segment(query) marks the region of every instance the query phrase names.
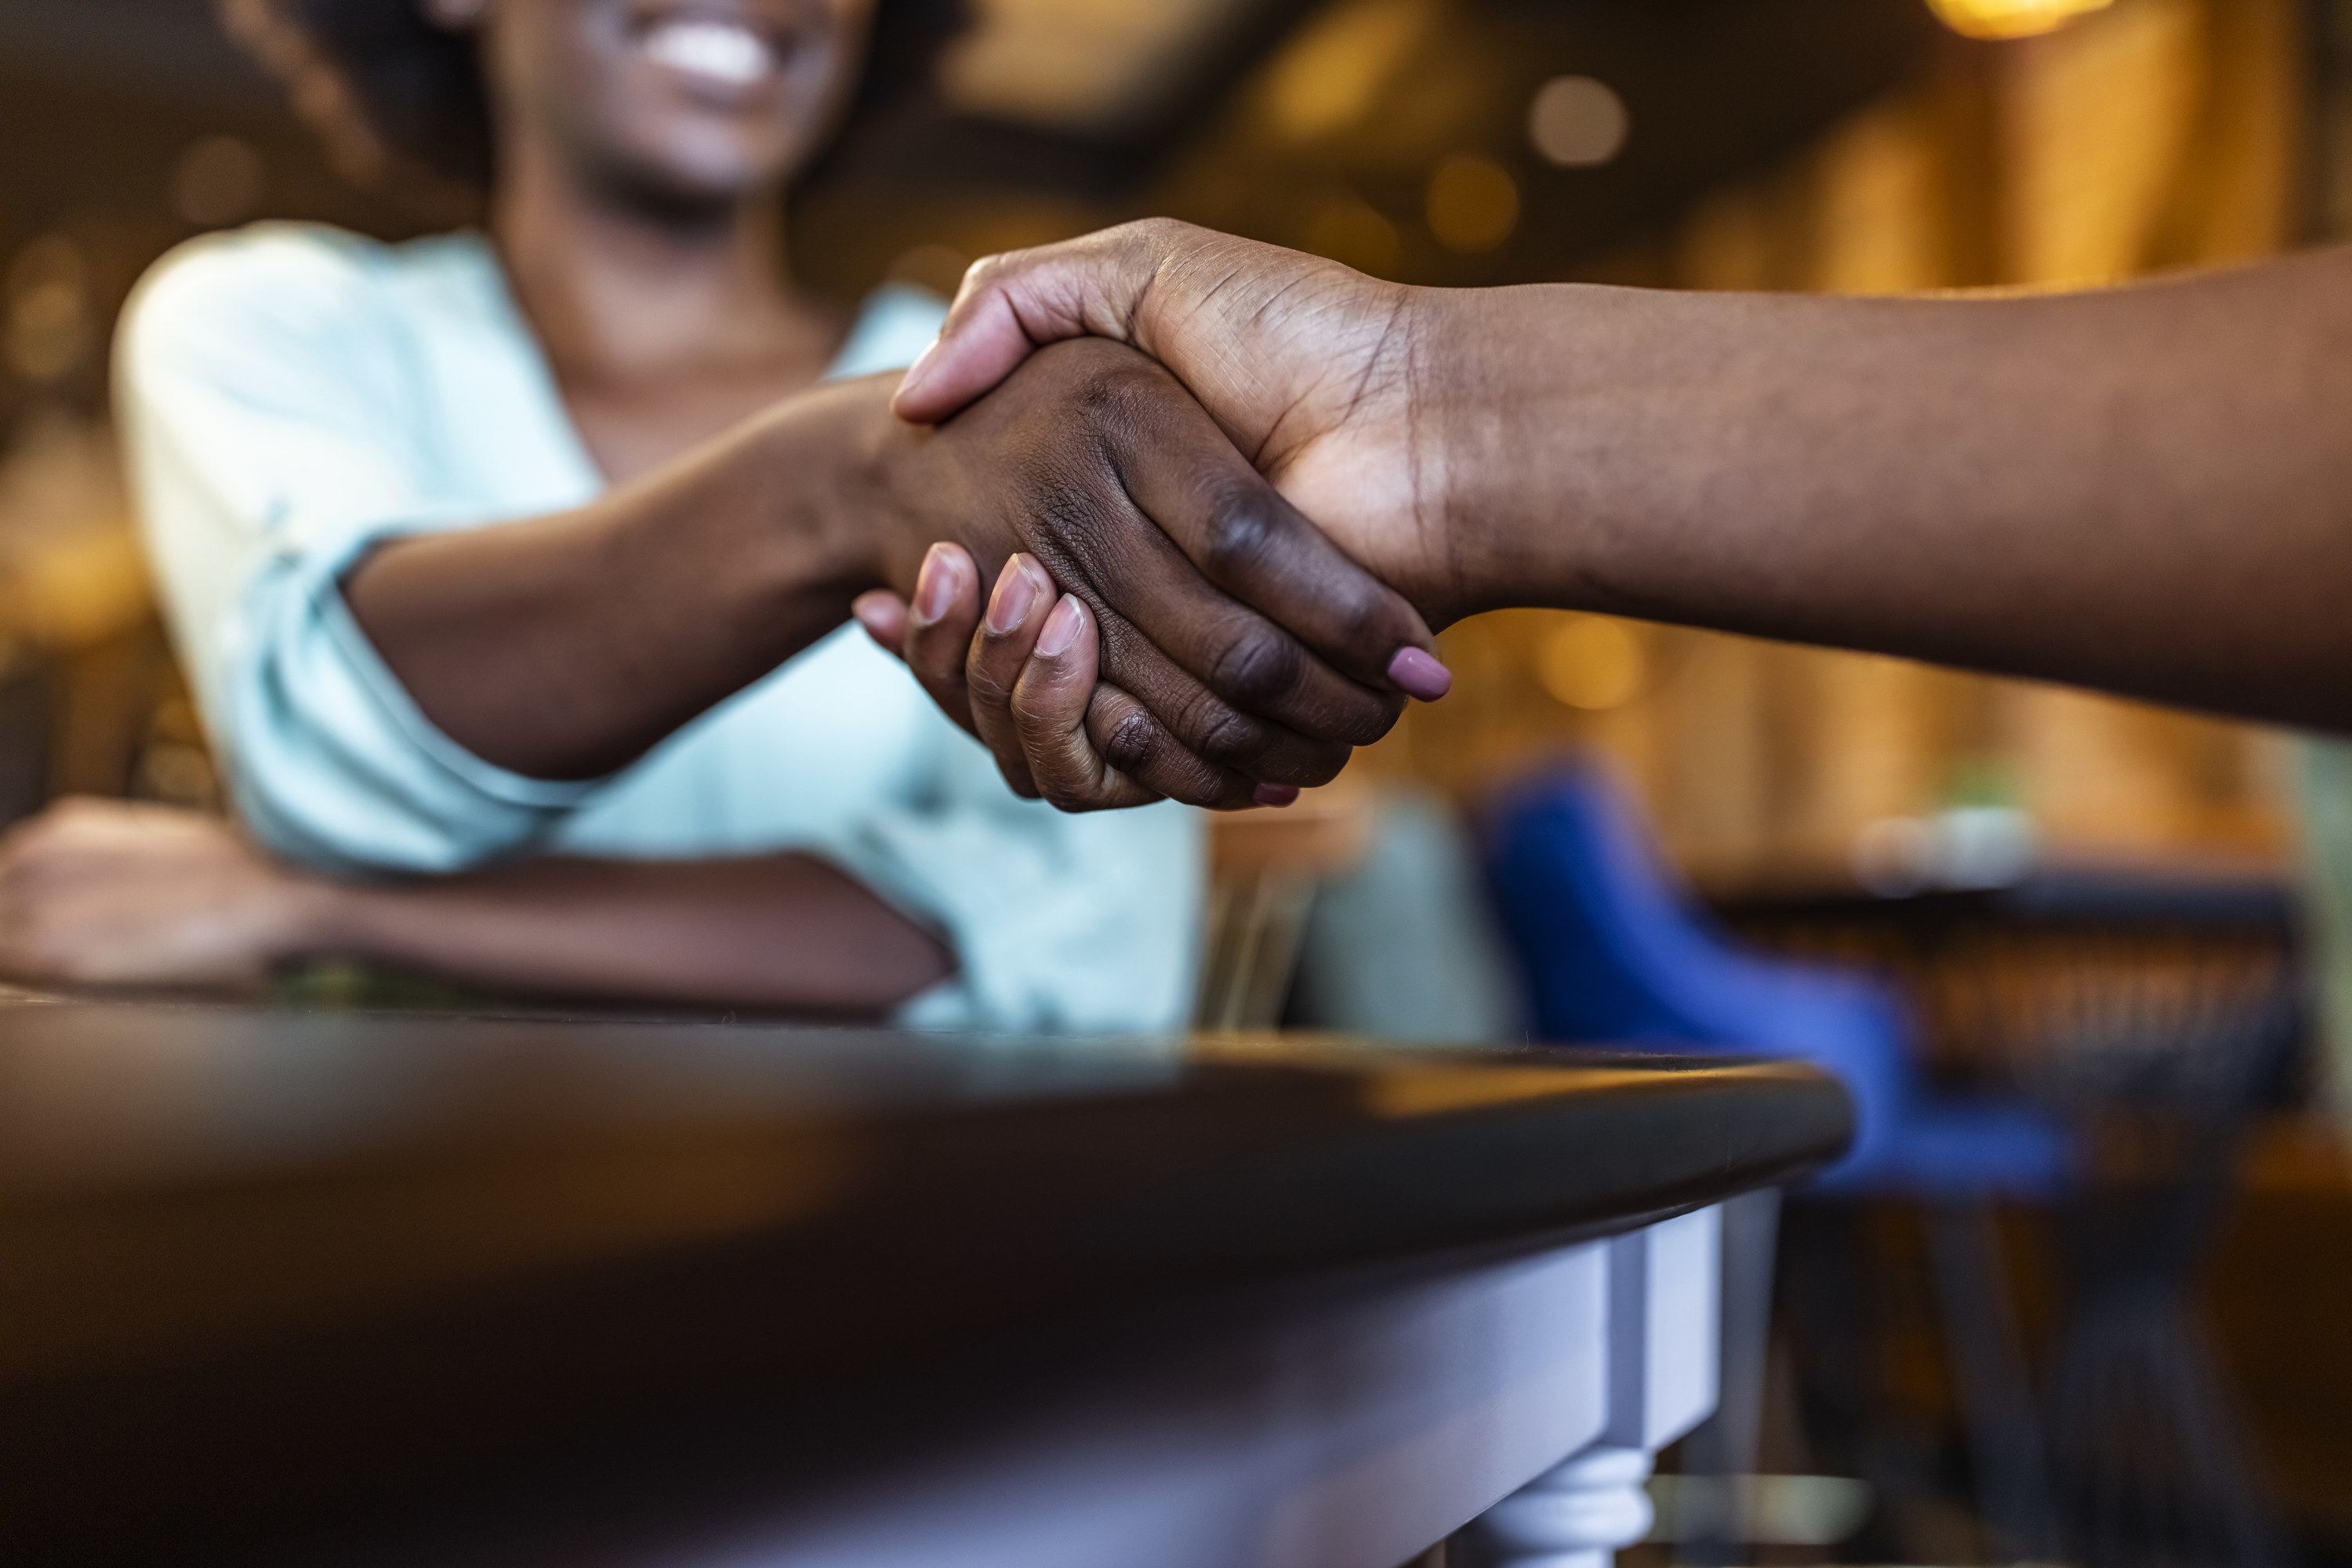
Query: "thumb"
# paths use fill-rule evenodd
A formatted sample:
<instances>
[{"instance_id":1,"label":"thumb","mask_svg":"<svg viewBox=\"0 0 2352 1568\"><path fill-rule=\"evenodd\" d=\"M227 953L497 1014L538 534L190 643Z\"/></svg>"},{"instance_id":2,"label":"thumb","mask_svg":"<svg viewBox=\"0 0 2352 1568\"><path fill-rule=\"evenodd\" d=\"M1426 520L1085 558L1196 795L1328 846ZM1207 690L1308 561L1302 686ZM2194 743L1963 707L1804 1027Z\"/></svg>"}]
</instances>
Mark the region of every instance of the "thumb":
<instances>
[{"instance_id":1,"label":"thumb","mask_svg":"<svg viewBox=\"0 0 2352 1568\"><path fill-rule=\"evenodd\" d=\"M993 388L1037 348L1065 339L1093 334L1137 346L1133 326L1160 268L1195 230L1171 219L1137 222L1063 243L981 258L968 271L938 340L908 368L893 400L894 411L909 423L935 425Z\"/></svg>"}]
</instances>

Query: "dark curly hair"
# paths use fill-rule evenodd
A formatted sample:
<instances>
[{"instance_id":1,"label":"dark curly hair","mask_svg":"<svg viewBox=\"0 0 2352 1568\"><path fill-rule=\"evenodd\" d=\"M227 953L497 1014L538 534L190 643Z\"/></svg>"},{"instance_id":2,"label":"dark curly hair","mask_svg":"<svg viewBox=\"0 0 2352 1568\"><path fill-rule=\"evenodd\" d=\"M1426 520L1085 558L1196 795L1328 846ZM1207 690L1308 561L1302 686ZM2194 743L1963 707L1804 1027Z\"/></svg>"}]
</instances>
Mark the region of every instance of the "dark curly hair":
<instances>
[{"instance_id":1,"label":"dark curly hair","mask_svg":"<svg viewBox=\"0 0 2352 1568\"><path fill-rule=\"evenodd\" d=\"M289 85L297 110L322 134L340 170L366 182L403 174L421 177L447 195L478 197L487 191L494 171L489 101L474 40L427 21L419 0L216 0L225 28ZM937 56L968 23L966 0L879 0L862 79L846 113L843 140L863 121L928 84Z\"/></svg>"}]
</instances>

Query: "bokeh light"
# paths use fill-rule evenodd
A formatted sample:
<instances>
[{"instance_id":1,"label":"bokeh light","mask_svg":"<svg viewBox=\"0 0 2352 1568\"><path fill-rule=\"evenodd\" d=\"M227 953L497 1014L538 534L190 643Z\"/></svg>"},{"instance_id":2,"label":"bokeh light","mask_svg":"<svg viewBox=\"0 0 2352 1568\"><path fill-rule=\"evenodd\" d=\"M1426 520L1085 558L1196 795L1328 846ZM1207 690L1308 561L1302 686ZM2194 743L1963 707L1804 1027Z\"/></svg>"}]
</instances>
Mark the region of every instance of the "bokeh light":
<instances>
[{"instance_id":1,"label":"bokeh light","mask_svg":"<svg viewBox=\"0 0 2352 1568\"><path fill-rule=\"evenodd\" d=\"M1563 167L1592 167L1611 163L1623 147L1630 129L1630 117L1622 98L1605 83L1589 76L1570 75L1552 78L1537 91L1528 107L1528 132L1531 145L1550 163Z\"/></svg>"},{"instance_id":2,"label":"bokeh light","mask_svg":"<svg viewBox=\"0 0 2352 1568\"><path fill-rule=\"evenodd\" d=\"M1948 26L1966 37L1986 39L2012 39L2046 33L2081 16L2108 7L2113 0L1927 0L1931 10Z\"/></svg>"},{"instance_id":3,"label":"bokeh light","mask_svg":"<svg viewBox=\"0 0 2352 1568\"><path fill-rule=\"evenodd\" d=\"M1457 153L1444 159L1432 173L1426 192L1426 216L1431 231L1447 249L1471 254L1492 250L1507 241L1517 226L1520 211L1518 188L1509 173L1489 159L1475 154Z\"/></svg>"},{"instance_id":4,"label":"bokeh light","mask_svg":"<svg viewBox=\"0 0 2352 1568\"><path fill-rule=\"evenodd\" d=\"M1646 678L1646 661L1642 645L1633 630L1621 621L1602 616L1577 614L1553 629L1539 645L1536 674L1547 692L1565 706L1599 712L1622 706L1639 695Z\"/></svg>"},{"instance_id":5,"label":"bokeh light","mask_svg":"<svg viewBox=\"0 0 2352 1568\"><path fill-rule=\"evenodd\" d=\"M170 194L173 211L186 222L202 228L217 228L239 223L256 215L267 184L267 170L261 156L249 143L230 135L213 135L194 142L181 154L173 173Z\"/></svg>"},{"instance_id":6,"label":"bokeh light","mask_svg":"<svg viewBox=\"0 0 2352 1568\"><path fill-rule=\"evenodd\" d=\"M1427 26L1430 14L1420 0L1353 0L1316 16L1275 60L1267 79L1268 102L1274 131L1285 141L1302 143L1348 130L1372 110L1391 77L1401 68Z\"/></svg>"},{"instance_id":7,"label":"bokeh light","mask_svg":"<svg viewBox=\"0 0 2352 1568\"><path fill-rule=\"evenodd\" d=\"M1392 221L1367 203L1353 195L1339 195L1318 205L1308 220L1304 248L1374 277L1394 277L1400 257L1400 237Z\"/></svg>"},{"instance_id":8,"label":"bokeh light","mask_svg":"<svg viewBox=\"0 0 2352 1568\"><path fill-rule=\"evenodd\" d=\"M88 268L79 247L63 235L52 234L31 240L16 257L6 276L5 355L10 367L26 380L37 383L59 378L81 363L92 343L96 326L88 295Z\"/></svg>"},{"instance_id":9,"label":"bokeh light","mask_svg":"<svg viewBox=\"0 0 2352 1568\"><path fill-rule=\"evenodd\" d=\"M889 281L920 288L943 299L952 300L958 292L971 258L958 248L936 242L926 242L906 249L894 258L884 275Z\"/></svg>"}]
</instances>

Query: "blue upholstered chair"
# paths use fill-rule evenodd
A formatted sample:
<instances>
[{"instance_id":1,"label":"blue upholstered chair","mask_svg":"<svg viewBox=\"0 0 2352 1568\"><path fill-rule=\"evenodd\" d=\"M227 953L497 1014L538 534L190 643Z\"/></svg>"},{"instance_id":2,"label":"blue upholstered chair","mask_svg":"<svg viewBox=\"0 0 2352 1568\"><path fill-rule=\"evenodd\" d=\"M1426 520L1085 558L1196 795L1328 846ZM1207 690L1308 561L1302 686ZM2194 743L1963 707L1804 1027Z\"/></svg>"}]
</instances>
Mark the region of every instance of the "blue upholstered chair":
<instances>
[{"instance_id":1,"label":"blue upholstered chair","mask_svg":"<svg viewBox=\"0 0 2352 1568\"><path fill-rule=\"evenodd\" d=\"M1804 1058L1839 1078L1854 1100L1858 1133L1848 1153L1805 1189L1822 1195L1899 1195L1927 1200L1937 1278L1988 1520L2016 1557L2050 1557L2055 1532L2038 1421L2004 1288L1988 1199L2054 1197L2068 1183L2068 1141L2060 1126L2027 1106L1969 1102L1932 1094L1918 1069L1912 1021L1894 987L1865 972L1744 952L1698 910L1662 859L1630 805L1597 765L1564 766L1504 799L1487 825L1487 868L1502 921L1525 973L1536 1034L1551 1041ZM1766 1193L1734 1201L1726 1213L1722 1405L1685 1448L1685 1469L1727 1476L1753 1471L1760 1415L1779 1198ZM1738 1562L1736 1542L1718 1541L1685 1562Z\"/></svg>"},{"instance_id":2,"label":"blue upholstered chair","mask_svg":"<svg viewBox=\"0 0 2352 1568\"><path fill-rule=\"evenodd\" d=\"M1490 824L1487 865L1504 924L1525 972L1538 1036L1554 1041L1791 1056L1809 1059L1840 1079L1855 1102L1858 1135L1848 1154L1812 1184L1822 1193L1895 1193L1923 1197L2053 1196L2066 1180L2066 1142L2059 1126L2027 1107L1967 1102L1933 1096L1921 1080L1907 1010L1891 985L1864 972L1745 952L1703 916L1657 854L1643 826L1600 766L1578 763L1551 773L1505 800Z\"/></svg>"}]
</instances>

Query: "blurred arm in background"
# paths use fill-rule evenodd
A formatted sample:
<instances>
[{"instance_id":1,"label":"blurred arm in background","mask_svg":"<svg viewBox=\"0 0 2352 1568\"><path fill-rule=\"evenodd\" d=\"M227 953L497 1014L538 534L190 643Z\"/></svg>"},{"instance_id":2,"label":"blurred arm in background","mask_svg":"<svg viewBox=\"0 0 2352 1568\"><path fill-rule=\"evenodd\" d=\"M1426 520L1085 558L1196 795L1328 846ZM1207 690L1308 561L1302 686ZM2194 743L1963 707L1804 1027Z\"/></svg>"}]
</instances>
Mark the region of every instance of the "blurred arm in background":
<instances>
[{"instance_id":1,"label":"blurred arm in background","mask_svg":"<svg viewBox=\"0 0 2352 1568\"><path fill-rule=\"evenodd\" d=\"M69 799L0 839L0 976L33 984L256 988L289 960L340 955L518 994L873 1016L947 976L955 966L946 946L914 924L882 909L858 881L821 859L797 853L730 859L651 861L549 858L428 880L347 883L303 874L275 865L228 823L192 812L114 802Z\"/></svg>"}]
</instances>

